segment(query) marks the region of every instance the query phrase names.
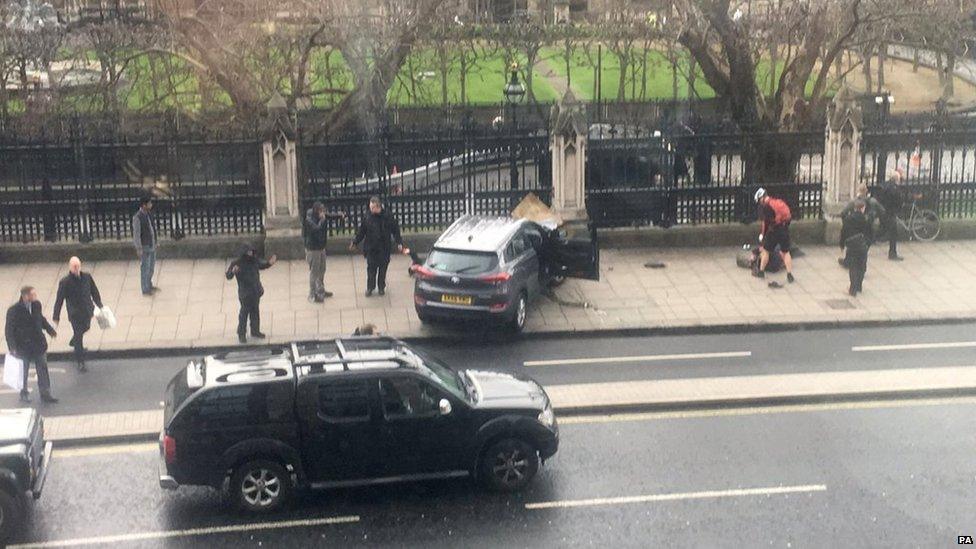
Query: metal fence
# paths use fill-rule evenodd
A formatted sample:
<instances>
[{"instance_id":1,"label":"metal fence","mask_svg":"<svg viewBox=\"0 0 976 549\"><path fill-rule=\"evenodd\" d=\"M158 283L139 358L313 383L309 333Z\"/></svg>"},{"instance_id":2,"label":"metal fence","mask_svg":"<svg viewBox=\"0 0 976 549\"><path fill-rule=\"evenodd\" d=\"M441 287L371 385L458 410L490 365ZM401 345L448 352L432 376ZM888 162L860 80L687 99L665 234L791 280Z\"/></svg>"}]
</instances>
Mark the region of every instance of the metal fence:
<instances>
[{"instance_id":1,"label":"metal fence","mask_svg":"<svg viewBox=\"0 0 976 549\"><path fill-rule=\"evenodd\" d=\"M638 127L619 126L597 127L590 135L587 169L587 207L590 218L603 227L635 226L651 224L661 226L712 223L747 222L755 219L757 214L752 198L760 180L770 193L788 201L795 219L816 218L821 215L824 174L824 137L822 132L783 134L717 134L669 136L647 132Z\"/></svg>"},{"instance_id":2,"label":"metal fence","mask_svg":"<svg viewBox=\"0 0 976 549\"><path fill-rule=\"evenodd\" d=\"M77 240L81 241L123 239L131 236L130 221L140 197L150 192L159 197L155 202L154 216L159 237L179 239L186 236L251 233L263 231L264 193L260 170L260 147L256 141L236 142L104 143L83 143L43 145L0 146L0 242L17 242Z\"/></svg>"},{"instance_id":3,"label":"metal fence","mask_svg":"<svg viewBox=\"0 0 976 549\"><path fill-rule=\"evenodd\" d=\"M457 131L421 134L388 130L374 138L349 141L303 142L299 148L303 212L314 201L324 201L330 210L347 212L348 221L332 226L332 234L352 232L365 213L370 195L380 196L397 218L402 228L416 230L444 228L464 213L506 215L528 193L533 192L546 203L550 202L552 185L548 135L540 132L524 131L514 132L467 127Z\"/></svg>"},{"instance_id":4,"label":"metal fence","mask_svg":"<svg viewBox=\"0 0 976 549\"><path fill-rule=\"evenodd\" d=\"M896 172L901 183L914 194L921 194L920 206L935 210L940 216L950 218L976 218L976 132L956 129L944 130L937 126L927 131L889 133L865 132L861 148L860 170L862 183L875 186L895 177Z\"/></svg>"}]
</instances>

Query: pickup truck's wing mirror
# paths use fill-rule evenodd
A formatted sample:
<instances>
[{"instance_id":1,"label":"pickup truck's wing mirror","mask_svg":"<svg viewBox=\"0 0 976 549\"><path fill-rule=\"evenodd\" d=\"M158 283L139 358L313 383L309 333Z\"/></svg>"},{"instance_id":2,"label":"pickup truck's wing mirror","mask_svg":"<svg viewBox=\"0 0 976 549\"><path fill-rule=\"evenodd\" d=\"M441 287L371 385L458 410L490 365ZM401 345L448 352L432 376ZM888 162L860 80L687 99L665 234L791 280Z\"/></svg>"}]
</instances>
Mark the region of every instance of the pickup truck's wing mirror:
<instances>
[{"instance_id":1,"label":"pickup truck's wing mirror","mask_svg":"<svg viewBox=\"0 0 976 549\"><path fill-rule=\"evenodd\" d=\"M439 402L439 411L441 415L449 415L452 411L452 405L448 399L441 399Z\"/></svg>"}]
</instances>

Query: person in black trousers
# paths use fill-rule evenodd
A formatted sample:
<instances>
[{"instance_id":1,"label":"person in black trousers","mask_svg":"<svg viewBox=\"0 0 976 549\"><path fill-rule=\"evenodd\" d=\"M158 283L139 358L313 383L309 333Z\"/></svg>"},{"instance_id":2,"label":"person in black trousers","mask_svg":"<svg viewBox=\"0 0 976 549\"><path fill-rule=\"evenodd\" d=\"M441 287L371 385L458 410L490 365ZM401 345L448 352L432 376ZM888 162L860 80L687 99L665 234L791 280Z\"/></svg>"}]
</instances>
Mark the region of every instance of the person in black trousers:
<instances>
[{"instance_id":1,"label":"person in black trousers","mask_svg":"<svg viewBox=\"0 0 976 549\"><path fill-rule=\"evenodd\" d=\"M77 370L83 373L87 371L85 360L85 350L83 340L84 334L90 329L95 305L102 309L103 305L100 294L91 274L81 271L81 260L77 257L71 257L69 261L69 273L60 280L52 317L55 325L59 324L62 305L66 303L68 316L73 332L69 345L73 348Z\"/></svg>"},{"instance_id":2,"label":"person in black trousers","mask_svg":"<svg viewBox=\"0 0 976 549\"><path fill-rule=\"evenodd\" d=\"M878 194L878 199L885 210L884 214L880 216L880 223L881 231L887 235L889 243L888 259L894 261L900 261L904 260L897 252L898 231L897 214L901 212L904 206L904 196L900 185L901 173L896 171L893 176L884 182Z\"/></svg>"},{"instance_id":3,"label":"person in black trousers","mask_svg":"<svg viewBox=\"0 0 976 549\"><path fill-rule=\"evenodd\" d=\"M369 212L364 218L349 248L353 250L361 244L367 263L367 280L366 297L370 297L376 288L380 296L384 295L386 286L386 274L394 242L401 253L404 248L398 223L389 212L384 209L382 203L378 197L374 196L369 199Z\"/></svg>"},{"instance_id":4,"label":"person in black trousers","mask_svg":"<svg viewBox=\"0 0 976 549\"><path fill-rule=\"evenodd\" d=\"M27 384L29 366L33 363L37 372L38 382L42 402L53 403L59 402L51 393L51 386L46 357L48 346L44 331L53 338L57 336L57 332L42 314L42 304L38 301L36 290L30 286L26 286L21 289L20 300L9 308L6 315L5 334L9 353L23 361L24 386L20 392L20 401L26 403L31 401Z\"/></svg>"},{"instance_id":5,"label":"person in black trousers","mask_svg":"<svg viewBox=\"0 0 976 549\"><path fill-rule=\"evenodd\" d=\"M849 295L854 296L863 291L862 287L867 265L868 250L870 243L871 226L866 213L866 202L862 199L857 199L851 212L844 218L842 230L842 237L846 252L845 262L848 266L850 283Z\"/></svg>"},{"instance_id":6,"label":"person in black trousers","mask_svg":"<svg viewBox=\"0 0 976 549\"><path fill-rule=\"evenodd\" d=\"M260 314L259 309L260 299L264 292L260 279L259 271L269 268L276 263L277 258L274 254L267 260L257 257L255 249L246 243L241 250L240 256L231 263L225 274L228 280L236 276L238 284L238 293L240 304L239 321L237 331L240 342L245 344L248 319L250 318L251 336L260 339L267 337L260 330Z\"/></svg>"}]
</instances>

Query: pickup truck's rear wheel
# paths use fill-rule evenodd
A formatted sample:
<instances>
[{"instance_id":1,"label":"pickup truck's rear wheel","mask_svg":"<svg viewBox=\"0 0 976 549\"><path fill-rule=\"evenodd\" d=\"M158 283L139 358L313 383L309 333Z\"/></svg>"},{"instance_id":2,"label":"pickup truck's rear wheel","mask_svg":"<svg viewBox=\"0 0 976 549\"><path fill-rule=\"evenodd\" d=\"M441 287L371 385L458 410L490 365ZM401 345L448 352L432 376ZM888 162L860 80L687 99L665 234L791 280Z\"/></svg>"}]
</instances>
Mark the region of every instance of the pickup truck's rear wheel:
<instances>
[{"instance_id":1,"label":"pickup truck's rear wheel","mask_svg":"<svg viewBox=\"0 0 976 549\"><path fill-rule=\"evenodd\" d=\"M4 490L0 490L0 546L5 546L16 534L22 530L24 519L24 510L16 497Z\"/></svg>"},{"instance_id":2,"label":"pickup truck's rear wheel","mask_svg":"<svg viewBox=\"0 0 976 549\"><path fill-rule=\"evenodd\" d=\"M246 463L236 469L231 479L230 486L231 496L239 508L248 512L261 513L267 513L279 509L291 499L293 488L290 475L286 469L278 463L268 460L255 460Z\"/></svg>"},{"instance_id":3,"label":"pickup truck's rear wheel","mask_svg":"<svg viewBox=\"0 0 976 549\"><path fill-rule=\"evenodd\" d=\"M525 487L537 473L539 465L539 456L535 448L522 439L504 439L494 443L486 449L482 456L481 463L481 477L490 489L507 493L517 491Z\"/></svg>"}]
</instances>

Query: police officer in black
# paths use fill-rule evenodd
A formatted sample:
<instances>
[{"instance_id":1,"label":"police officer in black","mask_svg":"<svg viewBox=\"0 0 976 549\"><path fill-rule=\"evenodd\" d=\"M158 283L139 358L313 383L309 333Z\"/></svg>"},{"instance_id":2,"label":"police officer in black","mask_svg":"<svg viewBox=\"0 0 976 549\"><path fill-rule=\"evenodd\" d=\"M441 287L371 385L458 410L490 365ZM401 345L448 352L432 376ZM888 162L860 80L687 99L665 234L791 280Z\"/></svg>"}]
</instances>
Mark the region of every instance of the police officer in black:
<instances>
[{"instance_id":1,"label":"police officer in black","mask_svg":"<svg viewBox=\"0 0 976 549\"><path fill-rule=\"evenodd\" d=\"M260 330L260 314L259 309L260 299L264 292L260 279L259 271L269 268L276 263L277 259L275 255L266 260L257 256L253 247L246 243L241 249L240 256L230 264L225 274L228 280L236 276L238 284L238 293L240 304L239 321L237 330L239 341L244 344L247 340L245 332L250 318L251 336L260 339L267 337Z\"/></svg>"},{"instance_id":2,"label":"police officer in black","mask_svg":"<svg viewBox=\"0 0 976 549\"><path fill-rule=\"evenodd\" d=\"M868 251L870 243L871 226L866 213L866 201L860 198L855 200L853 210L844 218L841 236L846 250L845 262L849 269L849 278L850 282L849 295L854 296L863 291L862 286L867 266Z\"/></svg>"},{"instance_id":3,"label":"police officer in black","mask_svg":"<svg viewBox=\"0 0 976 549\"><path fill-rule=\"evenodd\" d=\"M898 226L896 216L904 208L904 198L901 186L901 172L895 172L893 176L884 182L877 197L886 212L880 217L880 225L882 232L886 233L889 243L888 259L894 261L900 261L904 259L897 254Z\"/></svg>"},{"instance_id":4,"label":"police officer in black","mask_svg":"<svg viewBox=\"0 0 976 549\"><path fill-rule=\"evenodd\" d=\"M364 218L349 248L353 250L361 244L367 263L367 280L366 297L370 297L376 288L380 296L385 294L386 274L394 242L401 253L404 249L399 227L397 222L390 213L385 210L379 197L374 196L369 199L369 212Z\"/></svg>"}]
</instances>

